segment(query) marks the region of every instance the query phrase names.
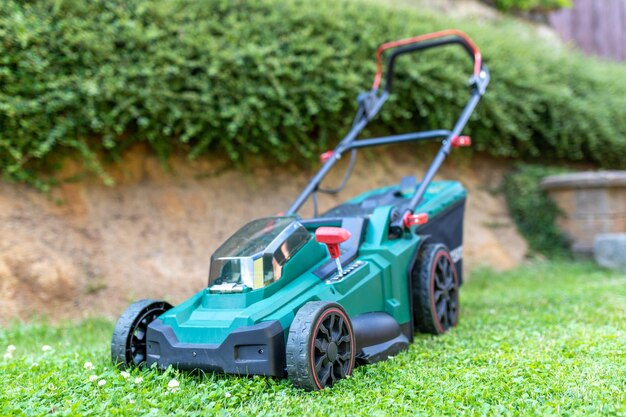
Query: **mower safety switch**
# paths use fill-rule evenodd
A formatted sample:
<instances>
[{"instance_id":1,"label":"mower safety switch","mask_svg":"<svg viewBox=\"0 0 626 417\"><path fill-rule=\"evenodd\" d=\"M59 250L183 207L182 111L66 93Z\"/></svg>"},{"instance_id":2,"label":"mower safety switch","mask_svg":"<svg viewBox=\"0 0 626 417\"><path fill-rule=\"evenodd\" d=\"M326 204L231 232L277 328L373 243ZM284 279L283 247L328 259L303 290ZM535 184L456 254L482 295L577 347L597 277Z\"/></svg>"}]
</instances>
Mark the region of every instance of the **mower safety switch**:
<instances>
[{"instance_id":1,"label":"mower safety switch","mask_svg":"<svg viewBox=\"0 0 626 417\"><path fill-rule=\"evenodd\" d=\"M315 232L316 241L322 243L326 244L331 258L335 259L339 276L344 274L339 258L340 254L339 244L345 242L351 237L351 233L345 229L337 227L319 227Z\"/></svg>"}]
</instances>

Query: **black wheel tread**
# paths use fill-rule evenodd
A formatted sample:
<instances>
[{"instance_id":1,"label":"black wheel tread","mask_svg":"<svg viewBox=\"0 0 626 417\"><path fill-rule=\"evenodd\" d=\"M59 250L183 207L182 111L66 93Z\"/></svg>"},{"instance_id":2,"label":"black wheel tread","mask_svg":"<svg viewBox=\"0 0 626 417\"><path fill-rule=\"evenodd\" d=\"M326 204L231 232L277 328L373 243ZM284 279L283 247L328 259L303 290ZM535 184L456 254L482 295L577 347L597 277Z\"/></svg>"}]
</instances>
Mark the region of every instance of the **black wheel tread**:
<instances>
[{"instance_id":1,"label":"black wheel tread","mask_svg":"<svg viewBox=\"0 0 626 417\"><path fill-rule=\"evenodd\" d=\"M163 304L168 310L172 306L162 300L152 299L142 299L131 304L122 314L117 321L113 332L111 344L111 357L113 364L121 368L127 368L133 365L127 362L126 355L126 345L131 328L138 315L147 308L154 304Z\"/></svg>"},{"instance_id":2,"label":"black wheel tread","mask_svg":"<svg viewBox=\"0 0 626 417\"><path fill-rule=\"evenodd\" d=\"M442 333L435 323L436 317L431 305L431 297L430 278L435 256L441 251L445 251L449 254L448 248L442 244L429 244L424 246L420 252L414 269L412 272L412 284L414 317L414 322L416 330L422 333L438 335ZM458 290L458 280L457 282L457 292ZM453 269L455 264L452 264Z\"/></svg>"},{"instance_id":3,"label":"black wheel tread","mask_svg":"<svg viewBox=\"0 0 626 417\"><path fill-rule=\"evenodd\" d=\"M307 349L311 339L312 335L309 330L323 308L330 304L323 301L310 302L301 307L298 311L290 327L286 351L286 355L287 371L289 378L296 387L312 391L317 389L316 385L311 375L308 371L307 354Z\"/></svg>"},{"instance_id":4,"label":"black wheel tread","mask_svg":"<svg viewBox=\"0 0 626 417\"><path fill-rule=\"evenodd\" d=\"M290 327L286 350L286 360L288 377L296 387L310 391L314 391L319 389L316 384L312 373L309 371L311 364L307 355L307 351L313 337L315 337L312 331L313 326L319 318L327 309L334 307L340 309L348 318L348 316L339 304L323 301L316 301L307 303L299 309Z\"/></svg>"}]
</instances>

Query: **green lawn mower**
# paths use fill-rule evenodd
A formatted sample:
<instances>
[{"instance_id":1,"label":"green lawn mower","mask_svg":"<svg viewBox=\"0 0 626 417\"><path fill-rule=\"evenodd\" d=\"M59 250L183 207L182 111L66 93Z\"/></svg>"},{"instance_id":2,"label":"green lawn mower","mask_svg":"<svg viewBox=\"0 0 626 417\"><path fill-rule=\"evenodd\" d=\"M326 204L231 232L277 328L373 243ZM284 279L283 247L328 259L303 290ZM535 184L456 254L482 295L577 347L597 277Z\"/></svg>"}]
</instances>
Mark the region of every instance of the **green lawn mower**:
<instances>
[{"instance_id":1,"label":"green lawn mower","mask_svg":"<svg viewBox=\"0 0 626 417\"><path fill-rule=\"evenodd\" d=\"M377 49L377 71L372 90L358 97L359 107L350 131L333 150L322 155L323 166L284 215L253 220L228 239L212 256L207 286L175 308L166 302L148 299L131 304L117 321L111 344L112 362L123 367L142 365L245 375L288 376L295 386L308 390L319 390L330 386L351 373L356 365L377 362L408 348L416 332L442 334L457 324L459 311L459 288L463 281L463 220L466 192L460 183L453 181L431 181L453 147L469 146L472 141L461 133L489 83L490 76L477 47L463 32L447 30L384 44ZM356 137L377 114L390 95L396 59L405 54L453 44L461 45L473 61L469 100L452 130L435 130L364 139ZM398 184L364 193L320 215L317 211L317 192L338 193L350 175L358 148L421 140L439 140L442 146L422 180L407 176ZM348 151L352 157L340 188L322 189L321 182L340 157ZM311 196L315 209L313 218L303 219L296 213ZM382 58L388 50L384 87L379 89L383 76Z\"/></svg>"}]
</instances>

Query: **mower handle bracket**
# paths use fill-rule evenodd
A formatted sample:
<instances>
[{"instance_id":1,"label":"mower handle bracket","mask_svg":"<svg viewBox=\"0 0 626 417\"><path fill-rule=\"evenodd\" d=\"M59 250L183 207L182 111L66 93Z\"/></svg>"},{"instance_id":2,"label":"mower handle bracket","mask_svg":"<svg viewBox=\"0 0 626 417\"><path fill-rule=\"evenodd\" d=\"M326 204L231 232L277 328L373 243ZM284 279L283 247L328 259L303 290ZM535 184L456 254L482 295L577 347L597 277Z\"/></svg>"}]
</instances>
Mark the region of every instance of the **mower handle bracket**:
<instances>
[{"instance_id":1,"label":"mower handle bracket","mask_svg":"<svg viewBox=\"0 0 626 417\"><path fill-rule=\"evenodd\" d=\"M359 105L363 112L363 116L369 121L373 119L376 115L380 107L377 105L378 97L375 90L360 93L357 97L357 101Z\"/></svg>"}]
</instances>

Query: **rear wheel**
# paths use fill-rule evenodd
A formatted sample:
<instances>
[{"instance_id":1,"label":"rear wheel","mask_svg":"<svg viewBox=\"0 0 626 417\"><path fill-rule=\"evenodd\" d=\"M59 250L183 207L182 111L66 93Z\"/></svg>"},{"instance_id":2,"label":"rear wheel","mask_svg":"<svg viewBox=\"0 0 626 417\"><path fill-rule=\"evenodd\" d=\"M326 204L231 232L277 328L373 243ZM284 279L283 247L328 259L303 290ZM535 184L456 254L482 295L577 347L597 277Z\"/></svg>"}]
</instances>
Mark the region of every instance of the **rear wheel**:
<instances>
[{"instance_id":1,"label":"rear wheel","mask_svg":"<svg viewBox=\"0 0 626 417\"><path fill-rule=\"evenodd\" d=\"M456 326L458 322L459 306L459 293L458 276L454 263L446 246L442 244L429 244L422 249L418 257L418 261L412 273L414 320L416 330L426 333L437 334L442 334L452 327Z\"/></svg>"},{"instance_id":2,"label":"rear wheel","mask_svg":"<svg viewBox=\"0 0 626 417\"><path fill-rule=\"evenodd\" d=\"M355 353L355 342L351 322L347 314L339 304L322 301L306 303L298 312L290 328L286 350L287 370L289 378L295 386L312 391L330 387L338 380L351 374L354 367Z\"/></svg>"},{"instance_id":3,"label":"rear wheel","mask_svg":"<svg viewBox=\"0 0 626 417\"><path fill-rule=\"evenodd\" d=\"M146 360L147 349L146 345L148 325L163 313L172 308L172 305L164 301L149 299L144 299L131 304L124 312L117 321L113 334L111 345L111 354L113 363L123 368L142 365Z\"/></svg>"}]
</instances>

